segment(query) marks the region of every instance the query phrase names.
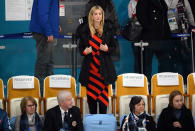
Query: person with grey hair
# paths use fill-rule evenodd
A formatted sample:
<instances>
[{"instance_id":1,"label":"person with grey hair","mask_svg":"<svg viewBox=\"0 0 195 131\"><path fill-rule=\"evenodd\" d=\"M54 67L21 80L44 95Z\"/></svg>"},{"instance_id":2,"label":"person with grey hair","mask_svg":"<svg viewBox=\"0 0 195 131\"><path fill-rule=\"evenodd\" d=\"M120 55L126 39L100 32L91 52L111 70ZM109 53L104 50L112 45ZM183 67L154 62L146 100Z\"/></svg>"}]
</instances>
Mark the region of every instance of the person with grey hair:
<instances>
[{"instance_id":1,"label":"person with grey hair","mask_svg":"<svg viewBox=\"0 0 195 131\"><path fill-rule=\"evenodd\" d=\"M77 107L72 105L73 103L72 96L71 92L67 91L60 91L57 96L58 104L60 104L48 110L46 113L44 127L44 131L80 131L84 131L83 126L82 120L81 118L80 109Z\"/></svg>"}]
</instances>

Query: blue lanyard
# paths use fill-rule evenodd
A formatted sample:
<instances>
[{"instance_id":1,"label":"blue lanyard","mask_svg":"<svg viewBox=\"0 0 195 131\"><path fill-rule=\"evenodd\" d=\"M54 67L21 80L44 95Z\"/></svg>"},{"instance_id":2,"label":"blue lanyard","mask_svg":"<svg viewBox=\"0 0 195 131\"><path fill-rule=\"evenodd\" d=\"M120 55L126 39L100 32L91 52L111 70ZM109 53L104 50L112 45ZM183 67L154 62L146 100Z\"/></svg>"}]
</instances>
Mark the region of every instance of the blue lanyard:
<instances>
[{"instance_id":1,"label":"blue lanyard","mask_svg":"<svg viewBox=\"0 0 195 131\"><path fill-rule=\"evenodd\" d=\"M178 120L181 116L181 110L180 110L177 116L177 118Z\"/></svg>"},{"instance_id":2,"label":"blue lanyard","mask_svg":"<svg viewBox=\"0 0 195 131\"><path fill-rule=\"evenodd\" d=\"M29 126L28 131L30 131L30 127ZM37 128L35 126L36 131L37 131Z\"/></svg>"}]
</instances>

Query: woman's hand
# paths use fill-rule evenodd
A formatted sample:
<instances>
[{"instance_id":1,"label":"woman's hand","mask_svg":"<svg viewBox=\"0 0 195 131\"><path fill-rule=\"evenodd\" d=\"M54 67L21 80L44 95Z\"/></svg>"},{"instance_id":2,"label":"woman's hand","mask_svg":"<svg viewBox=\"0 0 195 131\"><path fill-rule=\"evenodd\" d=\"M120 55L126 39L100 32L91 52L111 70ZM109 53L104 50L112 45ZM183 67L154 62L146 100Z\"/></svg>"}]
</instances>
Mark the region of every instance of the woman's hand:
<instances>
[{"instance_id":1,"label":"woman's hand","mask_svg":"<svg viewBox=\"0 0 195 131\"><path fill-rule=\"evenodd\" d=\"M105 51L105 52L108 51L108 47L107 44L103 45L102 43L100 46L100 50Z\"/></svg>"},{"instance_id":2,"label":"woman's hand","mask_svg":"<svg viewBox=\"0 0 195 131\"><path fill-rule=\"evenodd\" d=\"M91 46L86 48L85 48L84 52L87 54L90 54L92 51L92 47Z\"/></svg>"},{"instance_id":3,"label":"woman's hand","mask_svg":"<svg viewBox=\"0 0 195 131\"><path fill-rule=\"evenodd\" d=\"M178 122L173 122L173 126L175 127L182 128L181 124Z\"/></svg>"}]
</instances>

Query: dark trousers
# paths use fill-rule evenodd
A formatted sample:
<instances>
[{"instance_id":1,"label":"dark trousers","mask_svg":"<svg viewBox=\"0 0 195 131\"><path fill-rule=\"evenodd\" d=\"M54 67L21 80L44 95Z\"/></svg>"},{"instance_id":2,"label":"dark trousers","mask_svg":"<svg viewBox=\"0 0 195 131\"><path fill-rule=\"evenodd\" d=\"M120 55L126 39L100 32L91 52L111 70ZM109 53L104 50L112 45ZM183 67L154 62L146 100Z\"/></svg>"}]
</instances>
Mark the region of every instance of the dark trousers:
<instances>
[{"instance_id":1,"label":"dark trousers","mask_svg":"<svg viewBox=\"0 0 195 131\"><path fill-rule=\"evenodd\" d=\"M97 114L97 101L92 98L93 97L87 96L88 103L89 109L90 114ZM99 113L102 114L106 114L107 112L107 107L101 102L99 102Z\"/></svg>"},{"instance_id":2,"label":"dark trousers","mask_svg":"<svg viewBox=\"0 0 195 131\"><path fill-rule=\"evenodd\" d=\"M184 80L184 84L187 84L187 77L191 72L192 74L192 57L191 46L190 39L182 41L179 39L174 39L176 40L171 40L171 43L174 44L174 49L171 54L174 62L174 70L183 76Z\"/></svg>"},{"instance_id":3,"label":"dark trousers","mask_svg":"<svg viewBox=\"0 0 195 131\"><path fill-rule=\"evenodd\" d=\"M174 65L171 58L171 55L170 55L173 48L173 46L168 40L166 41L152 41L148 42L149 44L149 45L144 47L143 56L143 72L146 76L147 77L149 82L151 81L152 75L152 63L153 57L155 54L158 60L158 72L172 72L173 70L173 65ZM141 73L141 52L140 54L141 48L139 47L135 47L133 44L133 49L135 60L134 66L135 68L135 72L137 73ZM149 92L150 90L150 85L149 87Z\"/></svg>"},{"instance_id":4,"label":"dark trousers","mask_svg":"<svg viewBox=\"0 0 195 131\"><path fill-rule=\"evenodd\" d=\"M151 80L152 74L151 75L152 69L152 61L154 54L155 54L158 60L158 72L172 72L173 70L173 63L171 57L171 52L173 48L173 46L168 40L166 41L153 41L149 42L149 46L145 48L144 59L145 59L144 63L145 61L145 65L144 67L145 71L144 72L145 74L148 78L148 80Z\"/></svg>"},{"instance_id":5,"label":"dark trousers","mask_svg":"<svg viewBox=\"0 0 195 131\"><path fill-rule=\"evenodd\" d=\"M38 33L33 33L33 37L36 41L37 57L35 65L35 78L36 76L39 80L40 84L41 95L43 95L43 82L45 78L46 77L53 74L53 68L54 62L53 57L54 45L56 42L56 40L55 40L52 42L48 43L47 41L47 37L45 35Z\"/></svg>"}]
</instances>

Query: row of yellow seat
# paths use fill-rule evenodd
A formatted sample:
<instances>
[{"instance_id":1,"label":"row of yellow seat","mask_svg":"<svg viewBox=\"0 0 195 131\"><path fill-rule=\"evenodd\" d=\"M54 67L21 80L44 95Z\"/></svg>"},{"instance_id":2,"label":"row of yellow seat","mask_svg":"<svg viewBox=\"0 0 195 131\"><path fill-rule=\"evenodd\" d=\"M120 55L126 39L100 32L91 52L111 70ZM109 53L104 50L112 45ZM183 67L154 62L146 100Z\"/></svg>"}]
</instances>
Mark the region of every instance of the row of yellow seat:
<instances>
[{"instance_id":1,"label":"row of yellow seat","mask_svg":"<svg viewBox=\"0 0 195 131\"><path fill-rule=\"evenodd\" d=\"M10 78L7 83L7 96L6 100L4 97L3 88L3 82L4 81L0 80L0 87L2 91L0 94L0 99L2 100L1 105L4 109L6 109L9 116L12 117L19 113L20 113L20 109L19 105L22 98L26 96L30 96L34 97L38 104L37 111L40 113L38 114L42 114L46 112L47 108L51 108L50 105L50 104L57 105L57 99L56 97L59 91L64 89L62 88L57 88L59 87L54 88L50 88L49 83L49 77L51 76L46 77L44 81L44 92L43 97L41 97L40 92L40 88L39 81L36 77L32 76L34 79L34 88L28 89L20 88L22 89L15 89L13 86L13 79L17 77L19 77L20 79L21 76L17 76ZM72 93L74 99L75 97L75 101L73 102L78 102L76 100L77 96L76 91L76 83L74 78L73 77L69 77L71 78L71 87L65 89L68 90ZM48 103L48 99L50 99L53 98L52 101L54 101L54 103ZM44 104L44 109L42 109L42 106L40 106ZM30 76L22 76L23 78L28 77ZM76 106L77 103L75 103Z\"/></svg>"},{"instance_id":2,"label":"row of yellow seat","mask_svg":"<svg viewBox=\"0 0 195 131\"><path fill-rule=\"evenodd\" d=\"M146 111L149 113L153 113L157 115L156 108L158 108L156 101L157 97L164 94L167 102L169 93L174 90L178 90L183 93L185 97L188 97L189 108L193 110L192 107L192 96L195 95L195 86L194 82L193 73L188 75L188 79L187 90L187 94L184 93L183 77L179 73L178 75L179 85L169 86L164 85L159 87L157 80L157 73L152 77L151 84L151 94L149 94L148 89L148 82L147 78L143 74L144 80L144 86L139 87L129 86L123 86L123 78L124 74L118 76L115 86L115 93L112 92L112 85L108 85L109 92L108 94L109 98L109 102L108 113L112 113L120 117L120 116L129 112L128 103L132 96L136 95L140 95L144 98L146 105ZM34 88L30 89L13 89L13 78L9 78L7 85L7 99L4 98L3 87L3 82L4 81L0 80L0 98L2 101L0 106L4 105L4 107L7 111L11 118L12 117L19 114L17 113L20 112L19 104L21 100L24 96L33 96L37 100L38 104L38 111L40 115L46 112L46 110L56 105L57 105L57 101L56 97L58 92L65 89L71 91L73 96L75 105L79 106L84 116L88 111L86 96L86 88L80 86L79 94L77 94L76 89L76 83L75 79L71 76L71 84L70 88L57 88L59 87L51 88L49 78L52 76L48 76L44 81L44 90L43 97L41 97L40 93L39 80L34 76ZM129 73L124 75L132 74L138 75L134 73ZM44 107L44 109L41 108ZM59 75L54 75L57 76Z\"/></svg>"},{"instance_id":3,"label":"row of yellow seat","mask_svg":"<svg viewBox=\"0 0 195 131\"><path fill-rule=\"evenodd\" d=\"M168 97L169 99L169 94L174 90L178 90L183 94L184 98L184 104L185 104L191 109L194 116L195 116L195 77L194 79L195 74L193 73L189 74L187 80L187 93L185 93L183 79L182 75L181 75L177 73L164 72L162 73L158 73L154 75L153 76L151 80L151 94L149 94L148 89L148 81L146 76L144 76L144 88L142 87L135 87L131 86L130 88L128 87L123 86L123 75L119 75L117 80L116 83L115 95L116 99L115 113L120 115L119 116L119 117L122 115L127 113L127 111L122 111L120 111L124 109L120 109L124 103L125 102L120 101L121 97L126 96L141 95L144 99L145 97L145 102L146 106L145 107L147 112L156 116L156 118L158 117L164 107L165 108L168 104L169 102ZM170 75L177 76L178 82L178 84L174 85L167 83L169 82L164 81L164 82L161 86L158 82L158 77L159 75L163 75L167 77L166 75ZM126 101L126 105L129 103L130 98ZM126 110L129 108L127 107L126 107Z\"/></svg>"}]
</instances>

